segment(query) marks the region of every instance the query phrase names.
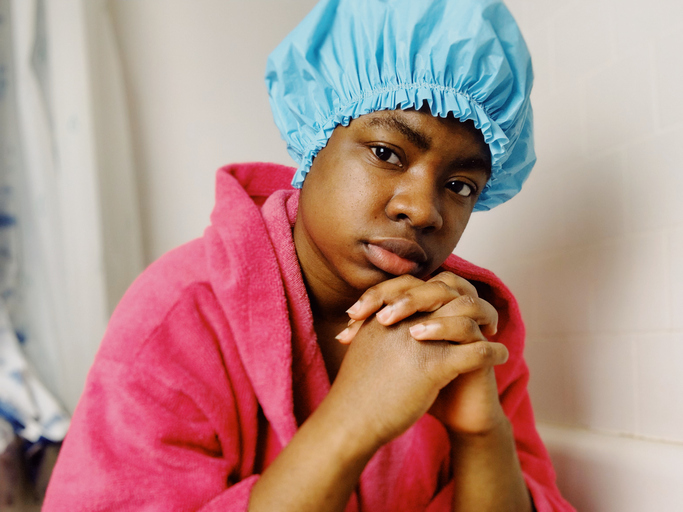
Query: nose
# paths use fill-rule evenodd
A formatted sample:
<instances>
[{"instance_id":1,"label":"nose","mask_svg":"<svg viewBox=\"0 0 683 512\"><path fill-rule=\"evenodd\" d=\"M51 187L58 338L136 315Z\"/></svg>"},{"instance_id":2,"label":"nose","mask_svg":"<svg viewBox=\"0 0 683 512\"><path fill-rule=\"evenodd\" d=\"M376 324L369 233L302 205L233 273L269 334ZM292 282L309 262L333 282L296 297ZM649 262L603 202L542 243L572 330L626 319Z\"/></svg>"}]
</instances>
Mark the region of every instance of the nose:
<instances>
[{"instance_id":1,"label":"nose","mask_svg":"<svg viewBox=\"0 0 683 512\"><path fill-rule=\"evenodd\" d=\"M386 206L385 211L388 217L395 221L407 221L413 228L428 232L437 231L443 226L443 218L440 211L439 200L439 194L432 180L420 173L412 178L399 180L392 196Z\"/></svg>"}]
</instances>

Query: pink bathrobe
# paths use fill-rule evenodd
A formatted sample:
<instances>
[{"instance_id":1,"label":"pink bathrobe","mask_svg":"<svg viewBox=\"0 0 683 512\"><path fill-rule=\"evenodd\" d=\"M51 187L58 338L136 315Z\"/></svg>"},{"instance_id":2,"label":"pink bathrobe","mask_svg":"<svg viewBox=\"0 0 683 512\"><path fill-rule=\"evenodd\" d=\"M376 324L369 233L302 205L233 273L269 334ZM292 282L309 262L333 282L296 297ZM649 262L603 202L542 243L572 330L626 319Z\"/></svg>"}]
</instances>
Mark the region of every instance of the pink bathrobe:
<instances>
[{"instance_id":1,"label":"pink bathrobe","mask_svg":"<svg viewBox=\"0 0 683 512\"><path fill-rule=\"evenodd\" d=\"M242 164L219 169L217 180L217 203L204 236L168 253L138 277L117 308L89 376L51 480L44 505L44 511L145 510L246 511L251 488L264 470L328 393L330 384L315 336L311 311L290 232L298 205L298 193L288 187L294 169L271 164ZM444 426L427 414L403 435L380 449L366 467L346 511L449 511L453 488L449 483L449 443ZM524 329L514 297L494 275L452 255L443 266L472 281L500 313L498 340L510 350L510 361L495 369L501 402L514 427L517 449L526 480L538 512L574 510L559 495L549 457L537 434L526 388L529 373L522 356Z\"/></svg>"}]
</instances>

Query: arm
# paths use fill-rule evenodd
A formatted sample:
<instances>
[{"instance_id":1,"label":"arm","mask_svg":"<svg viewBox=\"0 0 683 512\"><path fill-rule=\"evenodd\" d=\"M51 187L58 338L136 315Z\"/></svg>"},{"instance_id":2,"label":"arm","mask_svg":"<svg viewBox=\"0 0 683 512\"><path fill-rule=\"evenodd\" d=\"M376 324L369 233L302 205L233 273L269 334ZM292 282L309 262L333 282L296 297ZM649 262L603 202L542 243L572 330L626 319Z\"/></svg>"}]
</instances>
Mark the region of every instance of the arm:
<instances>
[{"instance_id":1,"label":"arm","mask_svg":"<svg viewBox=\"0 0 683 512\"><path fill-rule=\"evenodd\" d=\"M489 366L459 376L442 389L430 412L443 422L449 433L452 450L453 488L453 510L509 510L530 511L532 506L518 459L512 428L501 407L493 368ZM462 344L485 339L483 332L492 337L496 332L497 314L489 304L477 298L477 292L468 282L450 273L444 273L425 283L407 276L380 284L364 295L356 308L351 311L352 319L363 320L375 311L383 324L392 325L416 313L435 312L411 331L414 337L425 342L436 340L447 340ZM347 343L354 337L354 328L343 339ZM464 337L455 327L464 325L466 333Z\"/></svg>"},{"instance_id":2,"label":"arm","mask_svg":"<svg viewBox=\"0 0 683 512\"><path fill-rule=\"evenodd\" d=\"M531 501L525 484L516 450L512 426L500 407L499 419L488 428L478 432L463 432L447 426L451 443L451 456L454 479L454 510L507 511L531 511ZM488 380L495 391L495 377L492 369L486 369L459 376L457 385L466 386L472 384L466 380Z\"/></svg>"},{"instance_id":3,"label":"arm","mask_svg":"<svg viewBox=\"0 0 683 512\"><path fill-rule=\"evenodd\" d=\"M502 345L484 341L458 346L443 342L423 343L410 336L408 323L389 327L381 325L377 320L369 320L357 334L347 353L329 394L318 408L297 433L287 447L264 473L252 492L250 511L271 510L276 506L278 510L343 510L365 465L379 447L401 434L427 412L443 387L457 375L503 362L508 354Z\"/></svg>"},{"instance_id":4,"label":"arm","mask_svg":"<svg viewBox=\"0 0 683 512\"><path fill-rule=\"evenodd\" d=\"M359 423L353 421L353 411L344 411L335 399L335 387L321 405L301 427L287 446L264 472L252 491L249 506L249 511L298 510L343 511L356 485L365 466L379 446L362 431Z\"/></svg>"}]
</instances>

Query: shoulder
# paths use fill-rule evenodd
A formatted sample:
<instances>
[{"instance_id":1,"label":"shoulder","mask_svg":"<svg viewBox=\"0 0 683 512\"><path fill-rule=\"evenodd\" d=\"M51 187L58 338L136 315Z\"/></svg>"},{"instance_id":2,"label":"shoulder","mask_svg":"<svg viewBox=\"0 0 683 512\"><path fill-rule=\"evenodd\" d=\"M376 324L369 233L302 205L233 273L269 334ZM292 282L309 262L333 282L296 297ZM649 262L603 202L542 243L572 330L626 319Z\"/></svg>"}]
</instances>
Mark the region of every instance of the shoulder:
<instances>
[{"instance_id":1,"label":"shoulder","mask_svg":"<svg viewBox=\"0 0 683 512\"><path fill-rule=\"evenodd\" d=\"M220 308L210 283L204 239L200 238L185 244L169 252L153 263L137 278L125 294L111 317L98 357L123 362L136 358L141 349L152 340L162 337L169 343L180 333L200 333L206 323L201 319L206 313L216 318L216 313L220 313ZM169 337L168 330L174 334Z\"/></svg>"},{"instance_id":2,"label":"shoulder","mask_svg":"<svg viewBox=\"0 0 683 512\"><path fill-rule=\"evenodd\" d=\"M226 408L232 402L230 381L242 382L240 396L251 396L243 362L234 338L233 329L210 278L209 259L204 238L200 238L171 251L149 266L129 288L113 314L88 378L88 388L126 389L129 396L154 396L157 403L192 401L211 417L220 414L214 410L214 403L223 403Z\"/></svg>"}]
</instances>

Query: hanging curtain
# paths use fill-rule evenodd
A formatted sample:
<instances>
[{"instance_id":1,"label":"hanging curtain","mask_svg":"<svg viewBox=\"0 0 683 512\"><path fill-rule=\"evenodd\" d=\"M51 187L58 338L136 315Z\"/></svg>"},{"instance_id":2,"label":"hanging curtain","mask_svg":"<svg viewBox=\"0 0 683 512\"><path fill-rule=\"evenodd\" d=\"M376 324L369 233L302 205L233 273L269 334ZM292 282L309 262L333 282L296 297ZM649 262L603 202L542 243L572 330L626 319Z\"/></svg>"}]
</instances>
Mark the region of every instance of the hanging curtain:
<instances>
[{"instance_id":1,"label":"hanging curtain","mask_svg":"<svg viewBox=\"0 0 683 512\"><path fill-rule=\"evenodd\" d=\"M125 92L105 0L0 0L0 351L0 415L12 421L15 432L31 441L38 437L60 440L68 426L67 413L74 409L112 309L130 282L142 270L142 251Z\"/></svg>"}]
</instances>

